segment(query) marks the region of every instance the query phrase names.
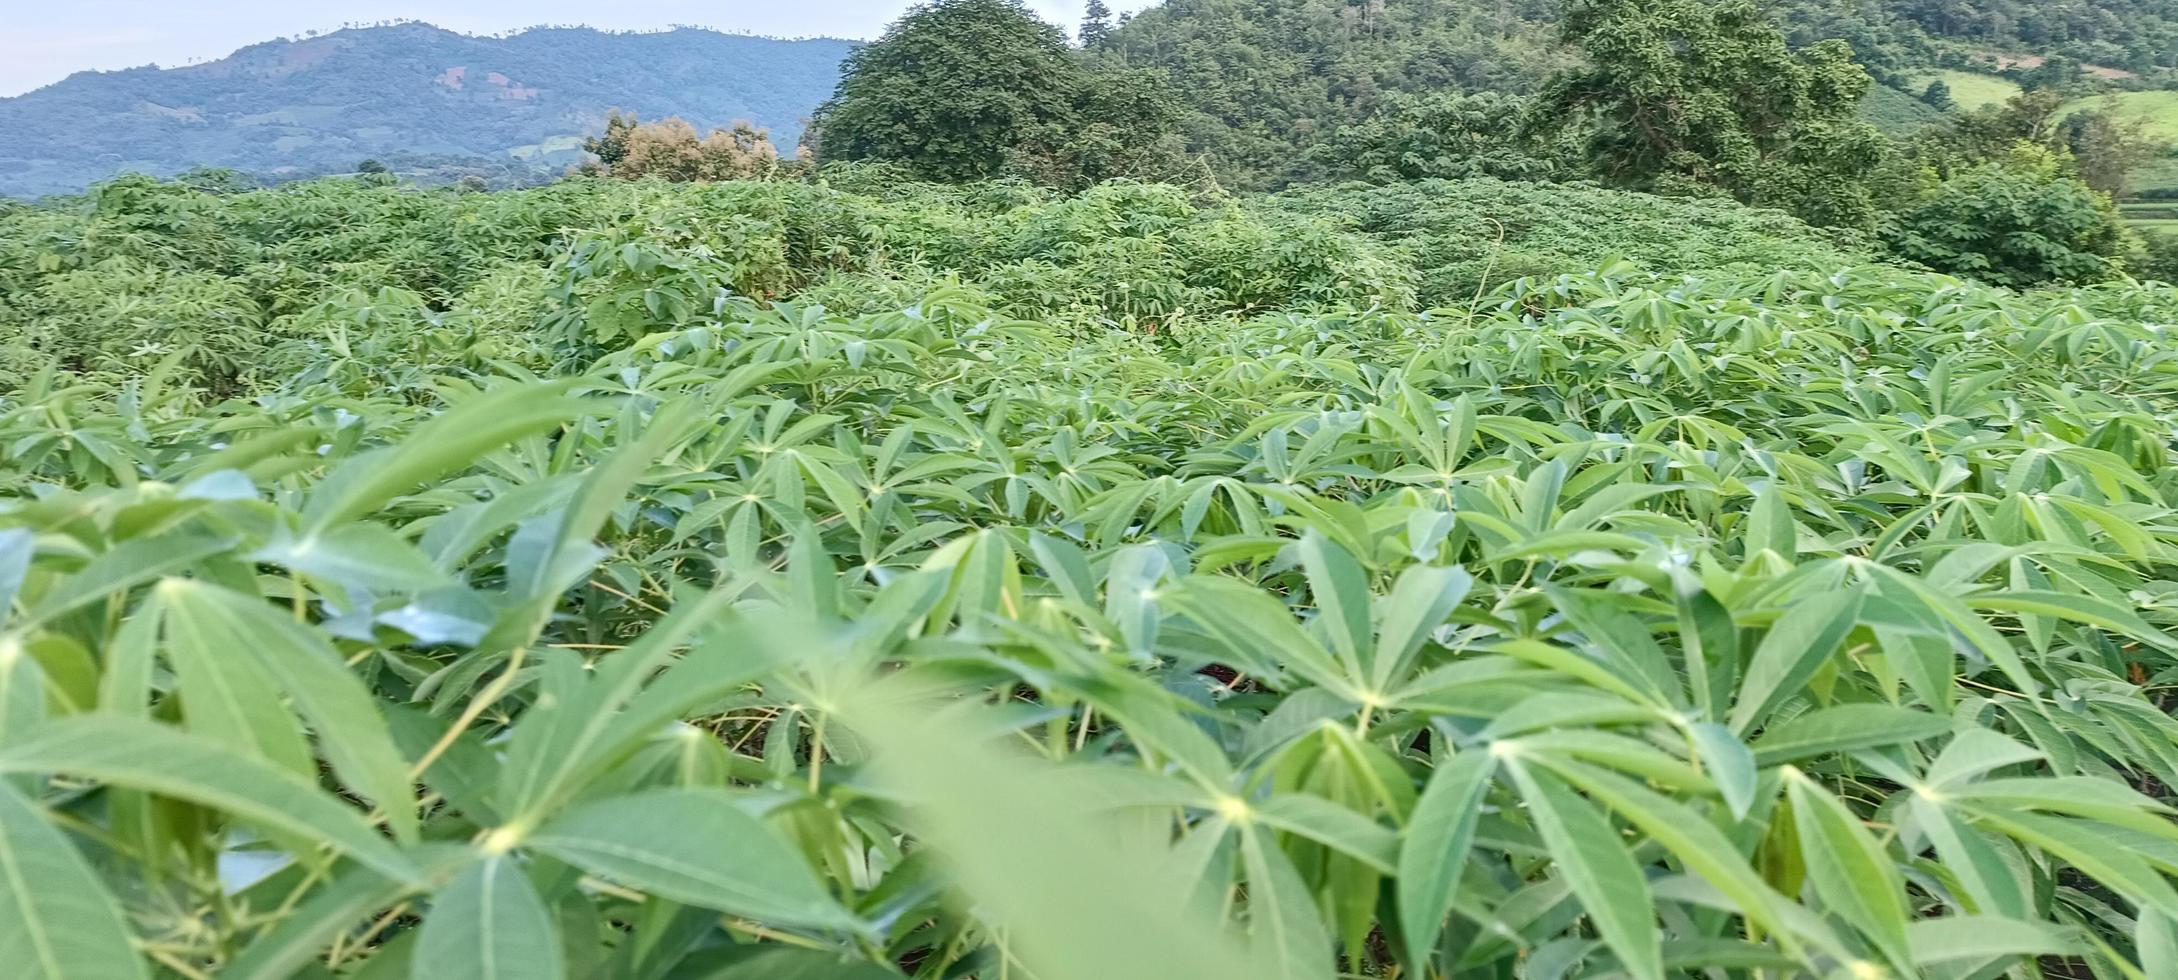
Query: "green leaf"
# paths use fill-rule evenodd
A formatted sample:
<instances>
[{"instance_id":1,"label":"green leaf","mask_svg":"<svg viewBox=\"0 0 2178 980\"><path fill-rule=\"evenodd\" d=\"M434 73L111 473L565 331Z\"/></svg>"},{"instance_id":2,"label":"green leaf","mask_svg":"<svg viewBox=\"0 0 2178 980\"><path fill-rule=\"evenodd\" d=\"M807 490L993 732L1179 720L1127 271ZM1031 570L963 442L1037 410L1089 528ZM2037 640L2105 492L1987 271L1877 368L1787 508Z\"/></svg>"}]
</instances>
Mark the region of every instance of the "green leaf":
<instances>
[{"instance_id":1,"label":"green leaf","mask_svg":"<svg viewBox=\"0 0 2178 980\"><path fill-rule=\"evenodd\" d=\"M1613 772L1545 753L1536 753L1535 758L1575 786L1606 805L1643 831L1740 908L1742 914L1768 931L1781 932L1786 928L1787 910L1795 908L1763 881L1740 855L1738 847L1700 813ZM1805 936L1819 940L1825 939L1820 930L1809 930L1797 923L1793 926Z\"/></svg>"},{"instance_id":2,"label":"green leaf","mask_svg":"<svg viewBox=\"0 0 2178 980\"><path fill-rule=\"evenodd\" d=\"M232 539L196 533L183 533L130 539L96 556L57 586L43 594L17 627L25 631L87 604L183 570L233 547Z\"/></svg>"},{"instance_id":3,"label":"green leaf","mask_svg":"<svg viewBox=\"0 0 2178 980\"><path fill-rule=\"evenodd\" d=\"M673 980L900 980L901 974L866 961L852 959L827 951L764 944L759 946L697 951L677 965L672 975Z\"/></svg>"},{"instance_id":4,"label":"green leaf","mask_svg":"<svg viewBox=\"0 0 2178 980\"><path fill-rule=\"evenodd\" d=\"M1387 601L1375 643L1370 683L1378 693L1386 692L1407 672L1422 646L1472 588L1473 577L1457 566L1416 565L1401 573Z\"/></svg>"},{"instance_id":5,"label":"green leaf","mask_svg":"<svg viewBox=\"0 0 2178 980\"><path fill-rule=\"evenodd\" d=\"M153 598L166 628L165 656L173 671L187 729L241 753L255 756L297 775L314 775L316 766L301 729L282 702L278 685L259 668L250 654L256 638L229 628L221 610L191 598L205 595L211 588L183 579L167 579L155 591Z\"/></svg>"},{"instance_id":6,"label":"green leaf","mask_svg":"<svg viewBox=\"0 0 2178 980\"><path fill-rule=\"evenodd\" d=\"M1075 766L1053 765L992 740L996 730L974 704L945 707L909 693L895 676L841 685L835 692L835 720L848 724L875 750L869 768L875 784L902 800L910 830L993 927L1003 929L1021 962L1043 980L1109 980L1114 977L1174 976L1200 980L1260 980L1274 976L1328 980L1332 966L1327 948L1321 960L1261 961L1234 937L1211 909L1191 900L1191 889L1222 893L1224 882L1205 882L1202 865L1181 860L1167 829L1115 814L1105 805L1104 782L1074 779ZM1319 936L1325 927L1305 892L1302 897ZM1238 799L1224 799L1218 809L1246 809ZM1223 833L1201 839L1216 853Z\"/></svg>"},{"instance_id":7,"label":"green leaf","mask_svg":"<svg viewBox=\"0 0 2178 980\"><path fill-rule=\"evenodd\" d=\"M251 556L256 560L280 565L294 571L343 586L377 592L408 593L422 592L445 582L445 574L413 544L380 526L359 523L341 525L300 536L281 534Z\"/></svg>"},{"instance_id":8,"label":"green leaf","mask_svg":"<svg viewBox=\"0 0 2178 980\"><path fill-rule=\"evenodd\" d=\"M1117 626L1130 654L1145 659L1153 655L1162 617L1156 598L1158 584L1169 570L1171 563L1161 548L1153 543L1119 549L1112 558L1107 578L1104 614Z\"/></svg>"},{"instance_id":9,"label":"green leaf","mask_svg":"<svg viewBox=\"0 0 2178 980\"><path fill-rule=\"evenodd\" d=\"M49 720L10 746L0 747L0 773L60 773L173 797L226 811L261 827L330 845L385 876L413 882L420 875L414 861L377 834L352 810L301 777L197 735L142 720L92 715Z\"/></svg>"},{"instance_id":10,"label":"green leaf","mask_svg":"<svg viewBox=\"0 0 2178 980\"><path fill-rule=\"evenodd\" d=\"M1396 833L1363 816L1320 797L1299 793L1274 794L1254 805L1251 811L1262 823L1314 841L1353 857L1384 874L1394 874L1399 845Z\"/></svg>"},{"instance_id":11,"label":"green leaf","mask_svg":"<svg viewBox=\"0 0 2178 980\"><path fill-rule=\"evenodd\" d=\"M2027 615L2043 615L2094 626L2120 633L2167 650L2178 648L2178 644L2150 625L2132 610L2118 604L2091 596L2042 590L2007 591L1969 595L1964 601L1969 607Z\"/></svg>"},{"instance_id":12,"label":"green leaf","mask_svg":"<svg viewBox=\"0 0 2178 980\"><path fill-rule=\"evenodd\" d=\"M1469 857L1485 794L1496 771L1496 758L1485 750L1464 751L1439 767L1432 775L1409 820L1404 844L1399 849L1396 884L1400 929L1406 939L1409 968L1419 971L1435 946L1445 918L1454 905L1456 891Z\"/></svg>"},{"instance_id":13,"label":"green leaf","mask_svg":"<svg viewBox=\"0 0 2178 980\"><path fill-rule=\"evenodd\" d=\"M525 875L507 855L489 856L468 866L434 896L413 952L417 974L452 980L551 980L564 974L559 940L551 915Z\"/></svg>"},{"instance_id":14,"label":"green leaf","mask_svg":"<svg viewBox=\"0 0 2178 980\"><path fill-rule=\"evenodd\" d=\"M1362 693L1318 642L1295 624L1291 611L1270 595L1231 578L1198 574L1183 579L1173 588L1172 603L1224 645L1225 660L1238 669L1271 677L1288 671L1356 703L1364 700Z\"/></svg>"},{"instance_id":15,"label":"green leaf","mask_svg":"<svg viewBox=\"0 0 2178 980\"><path fill-rule=\"evenodd\" d=\"M294 907L292 911L256 936L219 974L221 980L285 980L300 975L331 942L354 929L354 924L378 913L416 890L416 884L392 880L370 871L345 865L337 876Z\"/></svg>"},{"instance_id":16,"label":"green leaf","mask_svg":"<svg viewBox=\"0 0 2178 980\"><path fill-rule=\"evenodd\" d=\"M1295 979L1323 976L1333 964L1333 942L1325 920L1307 886L1284 851L1269 841L1269 835L1243 828L1239 853L1249 881L1248 910L1250 933L1258 959L1281 966L1278 976Z\"/></svg>"},{"instance_id":17,"label":"green leaf","mask_svg":"<svg viewBox=\"0 0 2178 980\"><path fill-rule=\"evenodd\" d=\"M784 599L797 604L810 616L822 619L835 617L841 614L837 570L825 548L821 533L812 525L806 524L796 530L791 545L788 570L790 586Z\"/></svg>"},{"instance_id":18,"label":"green leaf","mask_svg":"<svg viewBox=\"0 0 2178 980\"><path fill-rule=\"evenodd\" d=\"M1650 628L1638 618L1619 609L1607 598L1591 591L1550 587L1545 588L1554 605L1581 633L1588 645L1603 653L1605 660L1619 676L1629 681L1639 680L1647 694L1659 704L1684 704L1684 695L1668 658L1651 634Z\"/></svg>"},{"instance_id":19,"label":"green leaf","mask_svg":"<svg viewBox=\"0 0 2178 980\"><path fill-rule=\"evenodd\" d=\"M1952 722L1948 718L1923 711L1880 704L1843 704L1811 711L1769 728L1751 744L1758 765L1767 766L1875 747L1919 741L1939 736L1951 730Z\"/></svg>"},{"instance_id":20,"label":"green leaf","mask_svg":"<svg viewBox=\"0 0 2178 980\"><path fill-rule=\"evenodd\" d=\"M683 399L658 408L639 433L588 472L566 505L539 517L532 527L541 550L528 564L510 569L510 591L537 601L576 585L601 554L593 540L642 476L692 424L699 408L694 401ZM550 413L541 408L539 418L547 418Z\"/></svg>"},{"instance_id":21,"label":"green leaf","mask_svg":"<svg viewBox=\"0 0 2178 980\"><path fill-rule=\"evenodd\" d=\"M1719 724L1703 722L1688 726L1691 740L1710 780L1715 784L1735 819L1744 819L1752 806L1756 789L1757 763L1754 753L1729 730Z\"/></svg>"},{"instance_id":22,"label":"green leaf","mask_svg":"<svg viewBox=\"0 0 2178 980\"><path fill-rule=\"evenodd\" d=\"M1786 769L1786 785L1803 857L1818 894L1826 906L1860 929L1901 972L1909 972L1912 961L1905 932L1912 915L1906 901L1904 880L1885 848L1839 800L1797 770Z\"/></svg>"},{"instance_id":23,"label":"green leaf","mask_svg":"<svg viewBox=\"0 0 2178 980\"><path fill-rule=\"evenodd\" d=\"M2154 910L2143 910L2136 920L2135 943L2142 971L2148 978L2178 976L2178 923L2169 916Z\"/></svg>"},{"instance_id":24,"label":"green leaf","mask_svg":"<svg viewBox=\"0 0 2178 980\"><path fill-rule=\"evenodd\" d=\"M1604 814L1556 779L1530 769L1516 754L1501 758L1528 805L1528 814L1562 877L1567 881L1600 935L1621 960L1625 969L1639 980L1662 980L1664 975L1659 935L1654 920L1655 904L1646 877Z\"/></svg>"},{"instance_id":25,"label":"green leaf","mask_svg":"<svg viewBox=\"0 0 2178 980\"><path fill-rule=\"evenodd\" d=\"M38 661L26 650L19 635L0 633L0 745L4 745L43 720L46 715L46 682Z\"/></svg>"},{"instance_id":26,"label":"green leaf","mask_svg":"<svg viewBox=\"0 0 2178 980\"><path fill-rule=\"evenodd\" d=\"M1933 968L1940 964L1951 971L1964 967L1978 969L1997 960L2069 955L2078 951L2078 944L2051 924L2014 918L1976 915L1917 919L1908 926L1907 933L1916 967ZM2150 977L2165 975L2149 972Z\"/></svg>"},{"instance_id":27,"label":"green leaf","mask_svg":"<svg viewBox=\"0 0 2178 980\"><path fill-rule=\"evenodd\" d=\"M1070 600L1083 606L1093 606L1095 588L1086 553L1071 541L1041 533L1032 533L1029 540L1032 553L1050 581Z\"/></svg>"},{"instance_id":28,"label":"green leaf","mask_svg":"<svg viewBox=\"0 0 2178 980\"><path fill-rule=\"evenodd\" d=\"M1801 695L1807 683L1857 625L1864 594L1860 589L1839 589L1802 599L1777 620L1757 647L1728 718L1733 732L1744 734L1786 700Z\"/></svg>"},{"instance_id":29,"label":"green leaf","mask_svg":"<svg viewBox=\"0 0 2178 980\"><path fill-rule=\"evenodd\" d=\"M352 457L329 473L314 489L303 512L305 534L313 534L377 510L394 497L442 475L467 469L483 456L525 436L544 432L583 413L585 404L566 395L572 383L558 382L546 384L510 384L468 397L419 426L398 444Z\"/></svg>"},{"instance_id":30,"label":"green leaf","mask_svg":"<svg viewBox=\"0 0 2178 980\"><path fill-rule=\"evenodd\" d=\"M498 773L500 803L534 823L534 816L607 769L684 712L719 698L758 677L789 650L759 640L750 629L724 614L737 595L728 587L682 602L634 642L586 672L566 656L547 656L548 680L569 679L553 700L534 705L516 726Z\"/></svg>"},{"instance_id":31,"label":"green leaf","mask_svg":"<svg viewBox=\"0 0 2178 980\"><path fill-rule=\"evenodd\" d=\"M1364 665L1371 662L1375 652L1371 639L1371 596L1367 572L1353 556L1312 527L1303 536L1298 546L1301 560L1313 598L1333 650L1347 664L1347 677L1357 679L1369 675Z\"/></svg>"},{"instance_id":32,"label":"green leaf","mask_svg":"<svg viewBox=\"0 0 2178 980\"><path fill-rule=\"evenodd\" d=\"M30 567L35 553L35 533L26 528L0 528L0 619L7 618Z\"/></svg>"},{"instance_id":33,"label":"green leaf","mask_svg":"<svg viewBox=\"0 0 2178 980\"><path fill-rule=\"evenodd\" d=\"M707 789L663 789L585 803L558 816L522 840L527 845L596 874L675 902L701 906L778 924L836 928L854 927L855 919L834 901L795 849L764 824L741 810L730 792Z\"/></svg>"},{"instance_id":34,"label":"green leaf","mask_svg":"<svg viewBox=\"0 0 2178 980\"><path fill-rule=\"evenodd\" d=\"M0 963L6 963L9 975L30 980L112 980L148 977L118 905L93 869L60 832L47 822L36 806L6 781L0 781Z\"/></svg>"},{"instance_id":35,"label":"green leaf","mask_svg":"<svg viewBox=\"0 0 2178 980\"><path fill-rule=\"evenodd\" d=\"M1910 601L1919 607L1927 621L1952 629L2005 674L2023 695L2033 696L2040 693L2041 684L2027 668L2016 649L1993 627L1956 598L1937 591L1914 577L1880 564L1872 564L1865 567L1891 587L1886 591L1890 597L1903 603Z\"/></svg>"},{"instance_id":36,"label":"green leaf","mask_svg":"<svg viewBox=\"0 0 2178 980\"><path fill-rule=\"evenodd\" d=\"M2178 825L2171 822L2171 808L2115 780L2083 776L2060 777L2029 777L1990 779L1949 788L1948 797L1964 802L2002 804L2026 810L2049 811L2084 817L2178 841Z\"/></svg>"},{"instance_id":37,"label":"green leaf","mask_svg":"<svg viewBox=\"0 0 2178 980\"><path fill-rule=\"evenodd\" d=\"M183 580L167 580L156 592L168 625L171 654L189 650L182 660L230 662L245 669L250 665L288 694L316 731L318 743L336 773L352 791L378 805L401 840L415 841L419 827L407 764L395 744L377 701L324 638L261 600L209 585ZM267 704L278 711L277 698Z\"/></svg>"},{"instance_id":38,"label":"green leaf","mask_svg":"<svg viewBox=\"0 0 2178 980\"><path fill-rule=\"evenodd\" d=\"M1916 793L1908 804L1918 830L1931 843L1943 865L1965 891L1962 901L1971 903L1975 912L2019 918L2029 914L2030 897L2027 884L1987 837L1926 795Z\"/></svg>"},{"instance_id":39,"label":"green leaf","mask_svg":"<svg viewBox=\"0 0 2178 980\"><path fill-rule=\"evenodd\" d=\"M1750 559L1765 550L1789 561L1796 557L1797 527L1784 496L1774 483L1766 483L1756 492L1754 506L1748 511L1742 542L1743 554Z\"/></svg>"}]
</instances>

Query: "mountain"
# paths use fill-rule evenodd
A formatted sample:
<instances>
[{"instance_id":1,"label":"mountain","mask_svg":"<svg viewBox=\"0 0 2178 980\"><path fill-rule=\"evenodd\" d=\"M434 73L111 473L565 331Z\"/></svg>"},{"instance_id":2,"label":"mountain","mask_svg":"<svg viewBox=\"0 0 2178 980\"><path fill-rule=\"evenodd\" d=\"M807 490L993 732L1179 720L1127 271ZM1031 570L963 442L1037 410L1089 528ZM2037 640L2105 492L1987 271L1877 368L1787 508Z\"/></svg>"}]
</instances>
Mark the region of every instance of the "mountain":
<instances>
[{"instance_id":1,"label":"mountain","mask_svg":"<svg viewBox=\"0 0 2178 980\"><path fill-rule=\"evenodd\" d=\"M607 110L621 108L651 119L678 114L701 128L747 119L771 128L775 142L791 150L807 115L836 87L839 64L857 42L837 39L785 40L686 28L654 33L613 33L584 28L538 28L503 37L477 37L411 22L256 44L215 62L183 67L79 73L51 86L0 101L0 194L23 196L67 192L127 170L167 175L203 165L276 175L348 170L366 158L472 160L481 165L558 170L579 157L582 136L600 131Z\"/></svg>"}]
</instances>

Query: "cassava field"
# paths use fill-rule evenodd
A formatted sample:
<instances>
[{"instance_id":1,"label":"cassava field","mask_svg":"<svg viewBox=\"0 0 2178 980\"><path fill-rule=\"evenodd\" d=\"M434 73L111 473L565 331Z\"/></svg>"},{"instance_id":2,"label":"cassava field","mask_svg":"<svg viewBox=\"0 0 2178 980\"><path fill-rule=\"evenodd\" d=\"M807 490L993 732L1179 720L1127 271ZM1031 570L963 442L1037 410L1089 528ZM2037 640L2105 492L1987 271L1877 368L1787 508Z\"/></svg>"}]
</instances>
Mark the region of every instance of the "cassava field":
<instances>
[{"instance_id":1,"label":"cassava field","mask_svg":"<svg viewBox=\"0 0 2178 980\"><path fill-rule=\"evenodd\" d=\"M2131 282L2017 293L1890 265L1778 214L1573 188L1446 181L1411 208L1388 190L1236 201L1211 190L1117 183L1069 197L1004 183L916 188L849 169L828 180L681 185L576 180L533 191L463 194L332 180L237 195L127 179L67 205L0 212L0 971L19 977L1174 980L1294 978L2178 977L2178 720L2178 288ZM1622 214L1539 231L1527 217Z\"/></svg>"}]
</instances>

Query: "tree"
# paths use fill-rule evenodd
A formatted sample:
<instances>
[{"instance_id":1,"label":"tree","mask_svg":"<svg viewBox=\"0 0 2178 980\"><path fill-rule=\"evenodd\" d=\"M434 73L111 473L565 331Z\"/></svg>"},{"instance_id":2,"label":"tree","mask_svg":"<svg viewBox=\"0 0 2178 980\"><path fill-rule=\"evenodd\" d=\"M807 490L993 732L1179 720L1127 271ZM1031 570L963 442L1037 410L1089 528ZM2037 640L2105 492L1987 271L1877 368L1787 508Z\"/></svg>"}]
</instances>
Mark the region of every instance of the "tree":
<instances>
[{"instance_id":1,"label":"tree","mask_svg":"<svg viewBox=\"0 0 2178 980\"><path fill-rule=\"evenodd\" d=\"M623 114L616 109L609 112L602 136L585 139L584 151L597 157L604 171L608 172L624 160L631 137L638 124L637 118L633 113Z\"/></svg>"},{"instance_id":2,"label":"tree","mask_svg":"<svg viewBox=\"0 0 2178 980\"><path fill-rule=\"evenodd\" d=\"M2123 120L2111 106L2065 112L2066 97L2055 89L2041 89L2020 93L2004 103L1961 114L1932 136L1920 152L1935 159L1939 170L1946 172L2009 158L2023 142L2055 152L2066 176L2076 176L2098 191L2121 196L2127 191L2129 176L2141 166L2168 153L2170 144L2153 136L2142 122Z\"/></svg>"},{"instance_id":3,"label":"tree","mask_svg":"<svg viewBox=\"0 0 2178 980\"><path fill-rule=\"evenodd\" d=\"M1095 47L1106 39L1113 29L1111 9L1101 0L1088 0L1079 32L1079 41L1084 48Z\"/></svg>"},{"instance_id":4,"label":"tree","mask_svg":"<svg viewBox=\"0 0 2178 980\"><path fill-rule=\"evenodd\" d=\"M1007 150L1005 171L1050 186L1076 189L1115 178L1166 177L1183 156L1181 143L1173 132L1179 113L1161 77L1151 71L1112 68L1091 72L1077 98L1077 112L1067 123L1042 127L1024 136L1019 144Z\"/></svg>"},{"instance_id":5,"label":"tree","mask_svg":"<svg viewBox=\"0 0 2178 980\"><path fill-rule=\"evenodd\" d=\"M2021 143L2004 160L1978 164L1936 184L1890 220L1883 232L1896 254L1936 269L2006 286L2026 287L2050 283L2086 283L2114 278L2131 240L2110 197L2067 175L2062 155L2030 143Z\"/></svg>"},{"instance_id":6,"label":"tree","mask_svg":"<svg viewBox=\"0 0 2178 980\"><path fill-rule=\"evenodd\" d=\"M2036 65L2016 73L2019 83L2028 90L2063 90L2080 81L2084 76L2084 70L2078 62L2071 58L2061 55L2053 55Z\"/></svg>"},{"instance_id":7,"label":"tree","mask_svg":"<svg viewBox=\"0 0 2178 980\"><path fill-rule=\"evenodd\" d=\"M1313 148L1342 127L1364 125L1395 93L1484 92L1532 94L1551 73L1578 60L1556 37L1559 0L1171 0L1149 6L1088 51L1093 59L1160 71L1183 107L1180 125L1189 151L1207 158L1222 185L1241 190L1273 189L1322 177Z\"/></svg>"},{"instance_id":8,"label":"tree","mask_svg":"<svg viewBox=\"0 0 2178 980\"><path fill-rule=\"evenodd\" d=\"M2169 142L2154 137L2147 129L2145 119L2124 120L2112 111L2080 110L2063 117L2057 128L2058 138L2074 158L2077 175L2090 186L2114 196L2122 196L2127 192L2131 175L2141 167L2168 154L2172 148Z\"/></svg>"},{"instance_id":9,"label":"tree","mask_svg":"<svg viewBox=\"0 0 2178 980\"><path fill-rule=\"evenodd\" d=\"M357 164L356 172L365 175L379 175L388 173L389 169L386 165L375 159L366 159Z\"/></svg>"},{"instance_id":10,"label":"tree","mask_svg":"<svg viewBox=\"0 0 2178 980\"><path fill-rule=\"evenodd\" d=\"M2000 104L1988 105L1962 113L1937 135L1943 149L1973 163L1989 162L2007 157L2018 143L2024 141L2047 145L2056 145L2059 111L2065 100L2060 93L2048 90L2025 91Z\"/></svg>"},{"instance_id":11,"label":"tree","mask_svg":"<svg viewBox=\"0 0 2178 980\"><path fill-rule=\"evenodd\" d=\"M872 160L898 162L924 178L956 181L986 178L1028 166L1039 178L1059 185L1086 182L1148 165L1173 129L1176 112L1161 86L1139 72L1091 71L1068 48L1062 30L1031 15L1018 0L932 0L912 9L877 41L856 50L846 61L839 88L812 118L817 152L826 161Z\"/></svg>"},{"instance_id":12,"label":"tree","mask_svg":"<svg viewBox=\"0 0 2178 980\"><path fill-rule=\"evenodd\" d=\"M1947 112L1954 111L1958 106L1947 83L1943 79L1939 78L1930 82L1924 90L1920 98L1926 104L1940 111Z\"/></svg>"},{"instance_id":13,"label":"tree","mask_svg":"<svg viewBox=\"0 0 2178 980\"><path fill-rule=\"evenodd\" d=\"M1826 41L1795 52L1751 0L1662 0L1576 0L1565 20L1564 37L1585 53L1588 64L1556 75L1539 99L1538 125L1587 133L1588 154L1599 175L1616 184L1664 193L1727 193L1743 201L1790 210L1818 224L1868 226L1878 211L1862 176L1878 167L1888 155L1888 142L1871 126L1855 118L1858 104L1872 81L1842 42Z\"/></svg>"},{"instance_id":14,"label":"tree","mask_svg":"<svg viewBox=\"0 0 2178 980\"><path fill-rule=\"evenodd\" d=\"M639 123L633 114L624 116L616 111L608 115L605 135L585 141L585 150L598 158L598 163L585 169L590 173L626 179L653 177L676 181L753 179L774 176L782 170L781 160L766 131L745 121L738 121L729 129L716 129L700 139L693 125L675 116L656 123Z\"/></svg>"}]
</instances>

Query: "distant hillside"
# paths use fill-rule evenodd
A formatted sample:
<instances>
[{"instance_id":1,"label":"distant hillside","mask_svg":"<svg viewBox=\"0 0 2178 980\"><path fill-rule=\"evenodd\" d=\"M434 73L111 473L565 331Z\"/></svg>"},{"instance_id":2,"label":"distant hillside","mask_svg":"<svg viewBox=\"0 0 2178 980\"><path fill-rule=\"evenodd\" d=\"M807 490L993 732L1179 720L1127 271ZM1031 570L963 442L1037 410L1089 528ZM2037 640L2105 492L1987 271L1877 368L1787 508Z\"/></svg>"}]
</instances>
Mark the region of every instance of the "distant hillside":
<instances>
[{"instance_id":1,"label":"distant hillside","mask_svg":"<svg viewBox=\"0 0 2178 980\"><path fill-rule=\"evenodd\" d=\"M351 167L365 158L464 157L558 169L578 156L581 135L601 129L604 112L618 106L652 119L677 114L704 128L744 118L769 127L781 147L794 147L804 119L835 88L840 62L856 43L838 39L782 40L687 29L656 33L610 33L584 28L540 28L501 38L467 36L418 23L256 44L216 62L180 68L85 72L19 97L0 99L0 194L29 195L71 191L124 170L168 174L199 166L228 167L259 173L306 173Z\"/></svg>"},{"instance_id":2,"label":"distant hillside","mask_svg":"<svg viewBox=\"0 0 2178 980\"><path fill-rule=\"evenodd\" d=\"M1391 94L1449 90L1527 93L1579 57L1558 39L1566 0L1167 0L1129 19L1091 49L1096 57L1165 74L1185 106L1181 129L1192 150L1208 155L1230 187L1273 188L1325 177L1306 150L1340 127L1364 121ZM1864 108L1868 118L1892 132L1905 133L1942 117L1913 99L1937 69L1981 65L2028 66L2059 53L2091 66L2094 74L2146 87L2171 84L2178 61L2178 0L2081 0L2060 5L2026 0L1769 0L1764 4L1797 46L1838 38L1849 42L1879 83Z\"/></svg>"}]
</instances>

